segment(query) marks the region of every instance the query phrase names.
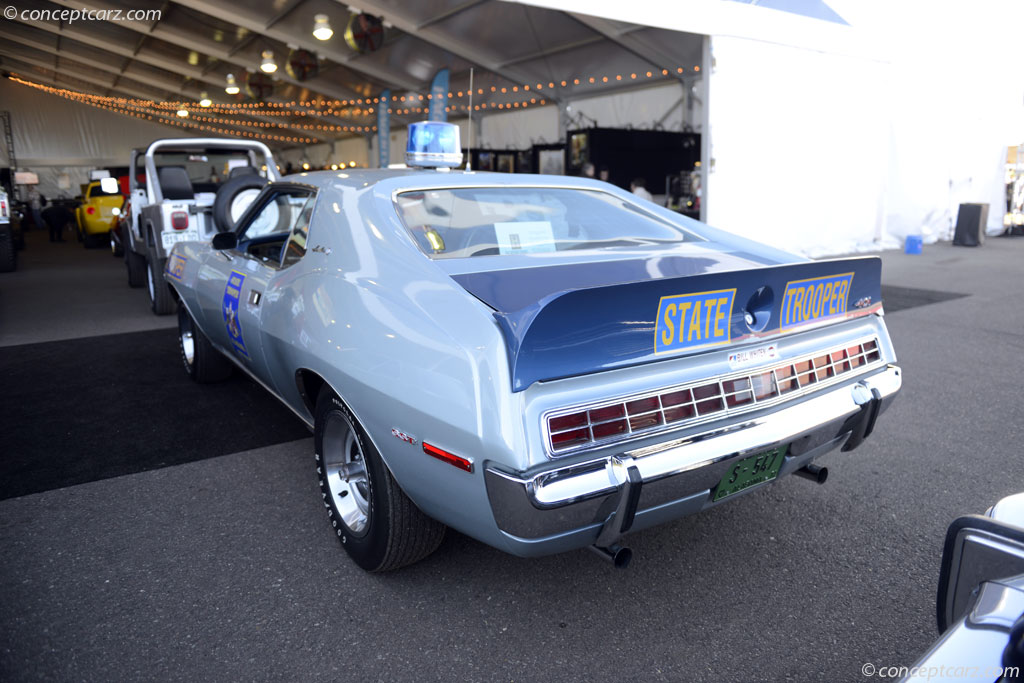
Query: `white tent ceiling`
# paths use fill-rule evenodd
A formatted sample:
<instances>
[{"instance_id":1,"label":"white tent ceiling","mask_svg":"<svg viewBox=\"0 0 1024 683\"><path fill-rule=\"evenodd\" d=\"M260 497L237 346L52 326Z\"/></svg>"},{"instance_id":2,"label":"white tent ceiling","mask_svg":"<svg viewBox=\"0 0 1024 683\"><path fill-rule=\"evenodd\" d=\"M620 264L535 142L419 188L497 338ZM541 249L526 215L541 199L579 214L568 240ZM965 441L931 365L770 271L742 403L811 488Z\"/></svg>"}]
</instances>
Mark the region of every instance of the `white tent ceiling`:
<instances>
[{"instance_id":1,"label":"white tent ceiling","mask_svg":"<svg viewBox=\"0 0 1024 683\"><path fill-rule=\"evenodd\" d=\"M229 3L212 0L134 0L129 4L104 0L20 0L16 20L0 20L0 68L35 82L103 96L195 102L204 91L216 102L244 102L244 95L230 96L223 91L228 73L241 80L247 71L258 70L262 52L270 49L281 66L294 47L319 55L319 74L300 81L278 68L272 102L368 98L390 88L393 96L428 92L431 77L444 66L452 69L451 91L468 91L469 68L475 68L474 86L485 90L473 104L512 103L523 99L519 88L540 83L549 102L617 92L656 82L692 82L700 76L691 69L700 63L702 37L660 28L496 0L353 0L353 4L328 0L239 0ZM360 53L350 48L341 35L354 11L382 17L386 27L382 44L376 50ZM121 21L62 21L51 18L61 10L121 10ZM312 36L315 14L327 14L336 35L323 43ZM126 20L127 10L149 12L160 19ZM305 129L297 132L327 140L342 136ZM353 119L321 115L324 123L353 124ZM394 119L399 127L417 115ZM373 124L372 116L366 116L356 123Z\"/></svg>"}]
</instances>

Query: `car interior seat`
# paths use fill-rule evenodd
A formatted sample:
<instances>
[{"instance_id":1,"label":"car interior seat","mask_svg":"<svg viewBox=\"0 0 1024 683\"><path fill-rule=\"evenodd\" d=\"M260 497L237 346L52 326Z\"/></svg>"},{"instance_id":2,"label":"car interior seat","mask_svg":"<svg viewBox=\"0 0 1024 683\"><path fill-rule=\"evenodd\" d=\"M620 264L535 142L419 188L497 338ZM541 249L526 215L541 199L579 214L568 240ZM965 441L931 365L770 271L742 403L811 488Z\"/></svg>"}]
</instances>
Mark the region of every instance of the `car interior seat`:
<instances>
[{"instance_id":1,"label":"car interior seat","mask_svg":"<svg viewBox=\"0 0 1024 683\"><path fill-rule=\"evenodd\" d=\"M177 200L195 200L195 195L192 183L184 167L176 166L167 166L158 169L158 178L160 189L164 199Z\"/></svg>"}]
</instances>

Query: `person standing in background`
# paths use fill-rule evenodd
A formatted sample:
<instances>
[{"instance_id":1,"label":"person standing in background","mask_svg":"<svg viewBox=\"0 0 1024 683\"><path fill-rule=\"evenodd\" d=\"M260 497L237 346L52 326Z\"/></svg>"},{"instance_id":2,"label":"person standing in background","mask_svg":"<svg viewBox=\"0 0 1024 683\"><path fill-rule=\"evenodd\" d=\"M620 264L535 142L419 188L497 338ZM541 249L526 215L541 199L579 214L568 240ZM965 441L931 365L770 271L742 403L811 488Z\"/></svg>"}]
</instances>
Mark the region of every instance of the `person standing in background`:
<instances>
[{"instance_id":1,"label":"person standing in background","mask_svg":"<svg viewBox=\"0 0 1024 683\"><path fill-rule=\"evenodd\" d=\"M32 221L34 226L40 229L46 228L41 212L42 208L46 203L45 198L39 192L37 186L33 185L29 189L27 198L32 217Z\"/></svg>"},{"instance_id":2,"label":"person standing in background","mask_svg":"<svg viewBox=\"0 0 1024 683\"><path fill-rule=\"evenodd\" d=\"M53 204L41 212L43 218L49 229L49 238L50 242L63 242L64 240L62 235L64 227L75 222L75 216L67 207L62 204Z\"/></svg>"},{"instance_id":3,"label":"person standing in background","mask_svg":"<svg viewBox=\"0 0 1024 683\"><path fill-rule=\"evenodd\" d=\"M631 182L630 191L637 196L648 201L653 201L653 196L645 187L646 182L644 178L636 178Z\"/></svg>"}]
</instances>

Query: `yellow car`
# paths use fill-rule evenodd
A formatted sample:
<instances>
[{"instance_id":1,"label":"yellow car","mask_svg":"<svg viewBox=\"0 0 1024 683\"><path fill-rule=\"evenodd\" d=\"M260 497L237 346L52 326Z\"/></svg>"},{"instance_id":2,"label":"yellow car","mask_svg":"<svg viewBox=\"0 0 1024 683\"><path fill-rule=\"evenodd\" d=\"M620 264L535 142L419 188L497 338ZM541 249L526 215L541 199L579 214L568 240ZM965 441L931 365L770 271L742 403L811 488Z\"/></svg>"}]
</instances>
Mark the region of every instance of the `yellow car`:
<instances>
[{"instance_id":1,"label":"yellow car","mask_svg":"<svg viewBox=\"0 0 1024 683\"><path fill-rule=\"evenodd\" d=\"M86 248L90 248L109 244L109 233L115 226L123 205L124 199L116 187L104 189L100 181L88 183L83 193L84 201L75 211L78 229L78 236Z\"/></svg>"}]
</instances>

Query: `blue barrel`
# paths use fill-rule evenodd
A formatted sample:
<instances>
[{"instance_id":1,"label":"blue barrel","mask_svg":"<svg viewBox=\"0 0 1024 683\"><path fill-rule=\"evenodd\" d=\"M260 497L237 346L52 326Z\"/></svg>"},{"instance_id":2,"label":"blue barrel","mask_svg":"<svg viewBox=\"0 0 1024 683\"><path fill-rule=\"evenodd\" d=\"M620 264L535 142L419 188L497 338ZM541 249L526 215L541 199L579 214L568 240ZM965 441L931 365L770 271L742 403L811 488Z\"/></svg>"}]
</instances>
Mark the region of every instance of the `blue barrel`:
<instances>
[{"instance_id":1,"label":"blue barrel","mask_svg":"<svg viewBox=\"0 0 1024 683\"><path fill-rule=\"evenodd\" d=\"M918 235L907 235L905 242L905 254L922 254L922 237Z\"/></svg>"}]
</instances>

